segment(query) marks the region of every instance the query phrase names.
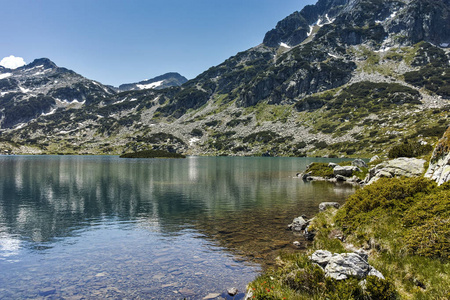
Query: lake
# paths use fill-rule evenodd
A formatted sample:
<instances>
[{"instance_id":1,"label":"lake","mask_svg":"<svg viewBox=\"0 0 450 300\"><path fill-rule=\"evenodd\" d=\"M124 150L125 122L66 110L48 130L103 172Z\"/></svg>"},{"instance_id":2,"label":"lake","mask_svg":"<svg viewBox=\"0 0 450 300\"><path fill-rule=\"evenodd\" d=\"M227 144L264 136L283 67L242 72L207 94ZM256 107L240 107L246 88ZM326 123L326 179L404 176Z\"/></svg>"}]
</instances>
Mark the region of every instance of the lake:
<instances>
[{"instance_id":1,"label":"lake","mask_svg":"<svg viewBox=\"0 0 450 300\"><path fill-rule=\"evenodd\" d=\"M300 238L285 229L292 219L303 214L310 217L317 213L319 203L325 201L344 202L346 197L355 191L352 186L320 182L306 183L294 176L313 161L340 161L336 159L302 158L211 157L189 157L185 159L121 159L115 156L0 156L0 299L184 299L201 299L211 293L222 294L217 299L227 298L226 289L235 286L241 293L234 299L242 299L246 284L253 279L265 268L272 265L279 251L302 251L292 247L292 242Z\"/></svg>"}]
</instances>

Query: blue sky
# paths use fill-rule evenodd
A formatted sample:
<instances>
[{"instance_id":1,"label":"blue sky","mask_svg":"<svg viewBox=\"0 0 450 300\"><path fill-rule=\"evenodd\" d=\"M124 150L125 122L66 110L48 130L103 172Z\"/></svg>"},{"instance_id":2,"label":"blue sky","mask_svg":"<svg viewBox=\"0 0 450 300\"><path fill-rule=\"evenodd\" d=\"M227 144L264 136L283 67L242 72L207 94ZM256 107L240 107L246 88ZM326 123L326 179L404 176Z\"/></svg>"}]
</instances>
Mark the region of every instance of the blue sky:
<instances>
[{"instance_id":1,"label":"blue sky","mask_svg":"<svg viewBox=\"0 0 450 300\"><path fill-rule=\"evenodd\" d=\"M47 57L60 66L71 69L84 76L107 84L116 85L148 79L169 72L177 72L191 79L212 66L219 64L229 57L261 43L266 32L274 27L279 20L309 4L314 4L316 0L123 0L0 0L1 13L0 20L0 59L12 55L23 58L28 64L35 58Z\"/></svg>"}]
</instances>

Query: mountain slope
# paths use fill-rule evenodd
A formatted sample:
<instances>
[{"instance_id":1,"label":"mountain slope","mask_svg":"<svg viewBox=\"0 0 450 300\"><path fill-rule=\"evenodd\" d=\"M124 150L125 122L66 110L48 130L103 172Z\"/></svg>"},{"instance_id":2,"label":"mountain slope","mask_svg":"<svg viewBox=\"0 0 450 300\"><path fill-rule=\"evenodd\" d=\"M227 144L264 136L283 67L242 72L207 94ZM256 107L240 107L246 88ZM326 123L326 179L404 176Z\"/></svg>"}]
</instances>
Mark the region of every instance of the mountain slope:
<instances>
[{"instance_id":1,"label":"mountain slope","mask_svg":"<svg viewBox=\"0 0 450 300\"><path fill-rule=\"evenodd\" d=\"M50 116L44 116L20 129L7 131L2 138L18 143L33 144L38 152L108 153L113 154L150 148L204 155L308 155L368 156L382 154L402 139L415 140L425 143L435 143L449 124L450 75L449 2L441 0L409 1L321 0L316 5L307 7L279 22L275 28L267 33L262 44L234 56L178 87L159 90L128 91L108 96L81 109L58 111Z\"/></svg>"}]
</instances>

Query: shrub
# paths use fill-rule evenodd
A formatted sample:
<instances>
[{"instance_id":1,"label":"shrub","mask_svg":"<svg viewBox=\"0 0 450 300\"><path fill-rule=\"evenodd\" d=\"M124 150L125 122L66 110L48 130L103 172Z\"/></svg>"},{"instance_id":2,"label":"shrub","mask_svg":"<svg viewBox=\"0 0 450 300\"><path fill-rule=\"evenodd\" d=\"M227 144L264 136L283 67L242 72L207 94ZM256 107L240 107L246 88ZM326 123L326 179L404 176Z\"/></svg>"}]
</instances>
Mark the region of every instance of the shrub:
<instances>
[{"instance_id":1,"label":"shrub","mask_svg":"<svg viewBox=\"0 0 450 300\"><path fill-rule=\"evenodd\" d=\"M427 154L434 150L432 146L428 144L424 145L418 142L412 142L404 141L404 142L400 144L395 146L391 149L390 150L388 154L388 157L392 159L400 157L418 157Z\"/></svg>"}]
</instances>

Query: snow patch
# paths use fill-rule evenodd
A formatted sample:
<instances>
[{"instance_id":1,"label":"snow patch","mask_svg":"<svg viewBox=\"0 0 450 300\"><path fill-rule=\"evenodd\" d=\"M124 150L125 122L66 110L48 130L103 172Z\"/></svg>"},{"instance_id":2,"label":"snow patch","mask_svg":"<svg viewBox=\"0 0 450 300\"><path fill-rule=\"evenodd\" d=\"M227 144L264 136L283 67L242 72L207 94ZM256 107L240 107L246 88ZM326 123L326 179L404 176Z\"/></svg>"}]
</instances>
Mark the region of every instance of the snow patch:
<instances>
[{"instance_id":1,"label":"snow patch","mask_svg":"<svg viewBox=\"0 0 450 300\"><path fill-rule=\"evenodd\" d=\"M309 26L310 30L307 34L308 38L312 33L314 28L314 26L310 26L312 25Z\"/></svg>"},{"instance_id":2,"label":"snow patch","mask_svg":"<svg viewBox=\"0 0 450 300\"><path fill-rule=\"evenodd\" d=\"M14 129L16 130L21 129L26 126L26 123L21 123L17 125Z\"/></svg>"},{"instance_id":3,"label":"snow patch","mask_svg":"<svg viewBox=\"0 0 450 300\"><path fill-rule=\"evenodd\" d=\"M147 84L141 85L143 84L137 84L137 87L142 90L143 89L151 89L161 86L163 84L164 80L160 81L154 82L153 83Z\"/></svg>"},{"instance_id":4,"label":"snow patch","mask_svg":"<svg viewBox=\"0 0 450 300\"><path fill-rule=\"evenodd\" d=\"M22 93L26 93L25 94L30 92L32 90L24 88L20 86L19 87L19 88Z\"/></svg>"},{"instance_id":5,"label":"snow patch","mask_svg":"<svg viewBox=\"0 0 450 300\"><path fill-rule=\"evenodd\" d=\"M450 46L450 43L442 43L441 42L440 47L446 48Z\"/></svg>"},{"instance_id":6,"label":"snow patch","mask_svg":"<svg viewBox=\"0 0 450 300\"><path fill-rule=\"evenodd\" d=\"M392 47L383 47L379 50L375 50L374 52L378 53L382 52L386 52L392 49Z\"/></svg>"},{"instance_id":7,"label":"snow patch","mask_svg":"<svg viewBox=\"0 0 450 300\"><path fill-rule=\"evenodd\" d=\"M325 16L327 20L327 24L329 24L333 23L336 19L337 18L331 19L329 17L327 13Z\"/></svg>"},{"instance_id":8,"label":"snow patch","mask_svg":"<svg viewBox=\"0 0 450 300\"><path fill-rule=\"evenodd\" d=\"M48 116L54 114L56 112L57 108L54 108L54 109L47 113L42 113L41 116Z\"/></svg>"},{"instance_id":9,"label":"snow patch","mask_svg":"<svg viewBox=\"0 0 450 300\"><path fill-rule=\"evenodd\" d=\"M9 77L13 75L12 73L3 73L5 74L0 74L0 79L4 79Z\"/></svg>"},{"instance_id":10,"label":"snow patch","mask_svg":"<svg viewBox=\"0 0 450 300\"><path fill-rule=\"evenodd\" d=\"M338 58L339 57L330 53L328 53L328 55L334 58Z\"/></svg>"},{"instance_id":11,"label":"snow patch","mask_svg":"<svg viewBox=\"0 0 450 300\"><path fill-rule=\"evenodd\" d=\"M132 102L137 101L137 98L133 98L128 101Z\"/></svg>"},{"instance_id":12,"label":"snow patch","mask_svg":"<svg viewBox=\"0 0 450 300\"><path fill-rule=\"evenodd\" d=\"M289 49L293 48L291 47L285 43L281 42L280 45L282 47Z\"/></svg>"}]
</instances>

